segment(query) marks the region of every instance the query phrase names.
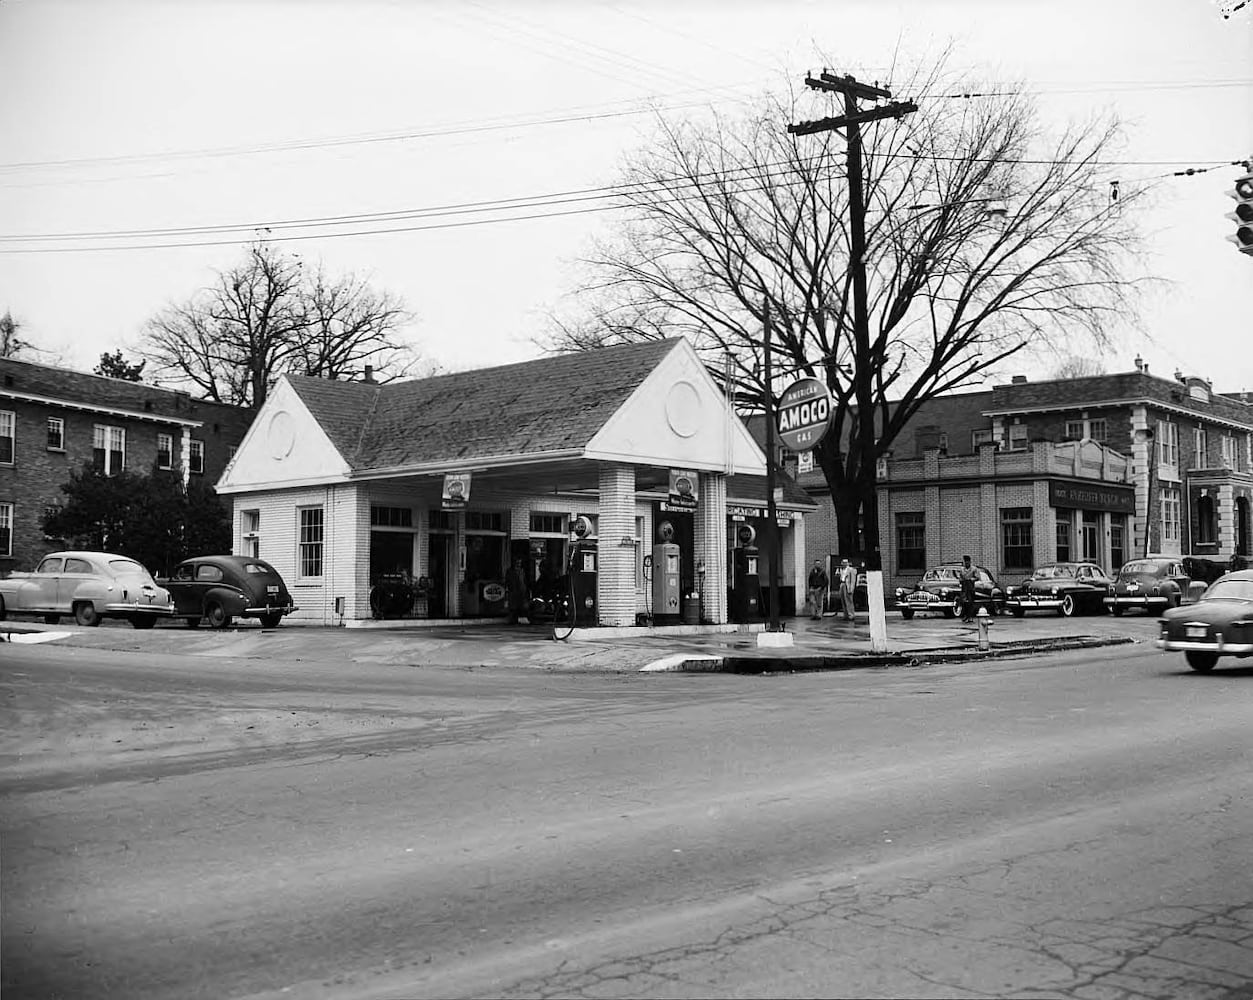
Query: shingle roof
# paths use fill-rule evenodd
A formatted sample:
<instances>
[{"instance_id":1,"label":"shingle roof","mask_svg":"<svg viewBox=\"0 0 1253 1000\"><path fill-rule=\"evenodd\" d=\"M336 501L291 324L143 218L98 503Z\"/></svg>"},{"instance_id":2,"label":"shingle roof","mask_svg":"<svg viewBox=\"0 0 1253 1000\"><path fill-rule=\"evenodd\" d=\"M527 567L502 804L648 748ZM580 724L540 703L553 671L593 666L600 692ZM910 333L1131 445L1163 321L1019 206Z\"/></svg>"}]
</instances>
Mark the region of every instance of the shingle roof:
<instances>
[{"instance_id":1,"label":"shingle roof","mask_svg":"<svg viewBox=\"0 0 1253 1000\"><path fill-rule=\"evenodd\" d=\"M501 456L582 450L679 341L672 339L594 349L509 365L377 386L292 376L289 382L355 472Z\"/></svg>"},{"instance_id":2,"label":"shingle roof","mask_svg":"<svg viewBox=\"0 0 1253 1000\"><path fill-rule=\"evenodd\" d=\"M106 377L4 357L0 362L0 395L6 391L114 410L122 410L150 416L164 416L178 419L228 423L242 432L252 420L254 410L192 398L188 392L161 388L148 384Z\"/></svg>"}]
</instances>

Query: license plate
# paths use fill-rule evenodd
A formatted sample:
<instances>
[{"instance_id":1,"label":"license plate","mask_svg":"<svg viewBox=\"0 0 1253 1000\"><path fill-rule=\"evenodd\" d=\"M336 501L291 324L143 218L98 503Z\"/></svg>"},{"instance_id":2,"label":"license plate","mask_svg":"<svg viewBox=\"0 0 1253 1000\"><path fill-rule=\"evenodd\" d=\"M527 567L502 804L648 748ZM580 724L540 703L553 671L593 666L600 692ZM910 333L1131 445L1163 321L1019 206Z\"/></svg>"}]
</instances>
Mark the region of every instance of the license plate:
<instances>
[{"instance_id":1,"label":"license plate","mask_svg":"<svg viewBox=\"0 0 1253 1000\"><path fill-rule=\"evenodd\" d=\"M924 606L930 603L926 598L916 597L911 597L908 602L911 604L922 605Z\"/></svg>"},{"instance_id":2,"label":"license plate","mask_svg":"<svg viewBox=\"0 0 1253 1000\"><path fill-rule=\"evenodd\" d=\"M1204 639L1207 635L1207 628L1204 626L1186 626L1186 637L1190 639Z\"/></svg>"},{"instance_id":3,"label":"license plate","mask_svg":"<svg viewBox=\"0 0 1253 1000\"><path fill-rule=\"evenodd\" d=\"M280 588L276 585L267 585L266 589L268 594L277 594Z\"/></svg>"}]
</instances>

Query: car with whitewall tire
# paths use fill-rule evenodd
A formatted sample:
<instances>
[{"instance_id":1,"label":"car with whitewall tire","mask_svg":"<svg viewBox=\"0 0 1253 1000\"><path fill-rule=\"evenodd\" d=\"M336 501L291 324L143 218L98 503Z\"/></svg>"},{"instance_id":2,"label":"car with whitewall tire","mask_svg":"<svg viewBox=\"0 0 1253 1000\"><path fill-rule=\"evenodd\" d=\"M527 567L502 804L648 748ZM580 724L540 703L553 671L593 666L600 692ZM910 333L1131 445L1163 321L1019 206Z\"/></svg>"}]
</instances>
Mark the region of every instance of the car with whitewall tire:
<instances>
[{"instance_id":1,"label":"car with whitewall tire","mask_svg":"<svg viewBox=\"0 0 1253 1000\"><path fill-rule=\"evenodd\" d=\"M125 618L137 629L151 628L159 619L174 617L174 603L170 593L158 584L141 564L123 555L92 551L69 550L47 553L32 572L14 572L0 581L0 620L11 614L41 616L46 624L57 624L65 617L72 617L79 626L96 627L105 618Z\"/></svg>"}]
</instances>

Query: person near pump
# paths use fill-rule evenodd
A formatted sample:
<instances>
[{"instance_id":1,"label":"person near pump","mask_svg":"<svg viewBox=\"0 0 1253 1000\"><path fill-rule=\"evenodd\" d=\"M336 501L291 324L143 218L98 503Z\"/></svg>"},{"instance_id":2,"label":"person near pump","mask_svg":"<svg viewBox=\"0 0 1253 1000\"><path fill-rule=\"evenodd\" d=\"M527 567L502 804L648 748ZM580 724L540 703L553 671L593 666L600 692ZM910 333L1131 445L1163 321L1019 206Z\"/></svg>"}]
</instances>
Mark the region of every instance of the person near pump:
<instances>
[{"instance_id":1,"label":"person near pump","mask_svg":"<svg viewBox=\"0 0 1253 1000\"><path fill-rule=\"evenodd\" d=\"M808 601L813 619L820 619L824 610L826 597L829 586L829 578L819 559L815 559L808 577L807 587L808 593Z\"/></svg>"},{"instance_id":2,"label":"person near pump","mask_svg":"<svg viewBox=\"0 0 1253 1000\"><path fill-rule=\"evenodd\" d=\"M510 624L518 624L521 616L527 612L529 600L529 589L521 558L515 558L505 577L508 607L508 618Z\"/></svg>"},{"instance_id":3,"label":"person near pump","mask_svg":"<svg viewBox=\"0 0 1253 1000\"><path fill-rule=\"evenodd\" d=\"M963 557L962 567L959 573L959 577L962 608L962 622L972 622L976 606L975 584L978 577L978 569L972 565L972 557L967 555Z\"/></svg>"},{"instance_id":4,"label":"person near pump","mask_svg":"<svg viewBox=\"0 0 1253 1000\"><path fill-rule=\"evenodd\" d=\"M857 568L851 564L848 559L844 559L841 564L840 575L840 596L845 620L852 620L854 616L854 597L857 581Z\"/></svg>"}]
</instances>

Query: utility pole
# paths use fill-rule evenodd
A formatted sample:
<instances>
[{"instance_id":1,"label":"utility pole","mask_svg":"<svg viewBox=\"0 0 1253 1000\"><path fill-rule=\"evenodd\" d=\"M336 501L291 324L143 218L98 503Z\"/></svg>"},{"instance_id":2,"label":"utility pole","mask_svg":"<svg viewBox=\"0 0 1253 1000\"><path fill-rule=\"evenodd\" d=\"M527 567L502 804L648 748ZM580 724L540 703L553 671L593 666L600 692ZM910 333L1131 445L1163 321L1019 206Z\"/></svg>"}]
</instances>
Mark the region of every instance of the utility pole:
<instances>
[{"instance_id":1,"label":"utility pole","mask_svg":"<svg viewBox=\"0 0 1253 1000\"><path fill-rule=\"evenodd\" d=\"M773 400L772 335L769 300L763 299L765 412L766 428L766 476L767 514L770 548L767 568L769 584L768 606L769 632L776 633L781 631L779 612L779 533L775 495L775 418Z\"/></svg>"},{"instance_id":2,"label":"utility pole","mask_svg":"<svg viewBox=\"0 0 1253 1000\"><path fill-rule=\"evenodd\" d=\"M844 115L787 126L789 134L804 135L841 129L846 129L850 227L850 267L853 293L854 391L857 408L857 441L849 444L857 449L859 457L858 481L865 487L861 502L872 650L886 651L886 631L876 485L877 438L874 415L872 378L876 367L870 345L865 267L865 209L863 187L860 123L900 117L918 110L912 101L896 102L861 110L858 99L878 100L891 98L890 89L859 83L850 74L840 77L825 71L817 78L807 74L805 84L812 89L843 94Z\"/></svg>"}]
</instances>

